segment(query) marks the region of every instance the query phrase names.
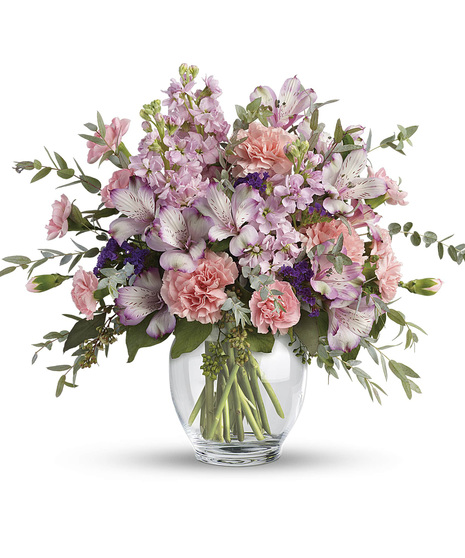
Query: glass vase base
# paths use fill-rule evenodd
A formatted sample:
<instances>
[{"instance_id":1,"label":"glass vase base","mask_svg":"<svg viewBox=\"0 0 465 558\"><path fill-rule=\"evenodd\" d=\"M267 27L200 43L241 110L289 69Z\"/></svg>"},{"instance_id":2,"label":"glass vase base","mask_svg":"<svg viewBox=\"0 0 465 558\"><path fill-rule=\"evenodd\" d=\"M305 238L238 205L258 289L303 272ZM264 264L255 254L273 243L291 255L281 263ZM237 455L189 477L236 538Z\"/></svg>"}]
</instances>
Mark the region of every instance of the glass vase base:
<instances>
[{"instance_id":1,"label":"glass vase base","mask_svg":"<svg viewBox=\"0 0 465 558\"><path fill-rule=\"evenodd\" d=\"M195 455L197 460L212 465L237 467L261 465L275 461L281 456L281 445L279 441L275 440L257 441L253 435L246 435L244 441L218 442L205 440L194 443Z\"/></svg>"}]
</instances>

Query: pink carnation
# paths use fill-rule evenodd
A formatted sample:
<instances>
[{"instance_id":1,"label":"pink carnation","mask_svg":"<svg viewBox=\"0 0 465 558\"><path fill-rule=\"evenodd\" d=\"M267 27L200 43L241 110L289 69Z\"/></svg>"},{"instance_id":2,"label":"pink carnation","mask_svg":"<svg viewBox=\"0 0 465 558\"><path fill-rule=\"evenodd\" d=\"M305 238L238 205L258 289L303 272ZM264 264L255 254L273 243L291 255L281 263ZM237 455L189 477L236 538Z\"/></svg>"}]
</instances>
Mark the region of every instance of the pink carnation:
<instances>
[{"instance_id":1,"label":"pink carnation","mask_svg":"<svg viewBox=\"0 0 465 558\"><path fill-rule=\"evenodd\" d=\"M94 297L94 293L98 286L98 281L96 276L91 272L86 272L80 266L79 269L75 274L73 278L73 287L71 293L72 299L79 311L85 315L87 320L91 320L92 319L97 306L97 301Z\"/></svg>"},{"instance_id":2,"label":"pink carnation","mask_svg":"<svg viewBox=\"0 0 465 558\"><path fill-rule=\"evenodd\" d=\"M388 230L382 228L378 228L382 240L376 241L378 240L373 240L371 251L371 255L376 255L381 258L385 257L389 254L392 254L391 236Z\"/></svg>"},{"instance_id":3,"label":"pink carnation","mask_svg":"<svg viewBox=\"0 0 465 558\"><path fill-rule=\"evenodd\" d=\"M114 190L119 189L128 189L130 177L134 174L134 169L123 169L115 171L110 179L108 184L101 191L101 195L102 201L107 208L113 208L115 207L111 199L110 193Z\"/></svg>"},{"instance_id":4,"label":"pink carnation","mask_svg":"<svg viewBox=\"0 0 465 558\"><path fill-rule=\"evenodd\" d=\"M404 206L409 203L404 199L408 194L405 192L399 190L399 185L394 180L387 176L386 172L384 168L382 168L375 173L371 167L367 167L369 177L375 177L380 178L384 180L387 186L387 196L386 203L393 205L399 205Z\"/></svg>"},{"instance_id":5,"label":"pink carnation","mask_svg":"<svg viewBox=\"0 0 465 558\"><path fill-rule=\"evenodd\" d=\"M231 257L224 253L215 253L211 251L206 251L204 257L197 262L197 268L191 273L172 270L165 272L161 289L161 296L168 306L170 312L190 321L197 321L204 324L217 322L221 317L221 308L228 297L224 290L226 286L233 283L238 276L238 269Z\"/></svg>"},{"instance_id":6,"label":"pink carnation","mask_svg":"<svg viewBox=\"0 0 465 558\"><path fill-rule=\"evenodd\" d=\"M110 150L115 151L117 147L121 142L122 137L129 129L130 120L126 119L113 118L111 125L105 125L106 132L105 137L105 145L98 145L90 141L87 142L87 146L89 150L87 161L91 164L97 161L106 152ZM98 131L93 136L100 138L102 137Z\"/></svg>"},{"instance_id":7,"label":"pink carnation","mask_svg":"<svg viewBox=\"0 0 465 558\"><path fill-rule=\"evenodd\" d=\"M393 300L396 294L399 281L402 277L401 270L401 263L397 261L392 252L388 253L377 262L377 268L375 272L378 279L378 283L382 300L385 302L389 302Z\"/></svg>"},{"instance_id":8,"label":"pink carnation","mask_svg":"<svg viewBox=\"0 0 465 558\"><path fill-rule=\"evenodd\" d=\"M281 295L272 295L263 301L259 291L255 291L251 299L249 304L251 312L251 320L259 333L266 334L270 326L273 335L278 331L283 335L287 333L289 328L299 322L300 318L300 304L293 291L289 283L282 281L276 281L267 286L271 290L277 290L281 292ZM283 309L275 307L275 300L279 302Z\"/></svg>"},{"instance_id":9,"label":"pink carnation","mask_svg":"<svg viewBox=\"0 0 465 558\"><path fill-rule=\"evenodd\" d=\"M258 122L252 122L247 130L239 130L237 137L238 140L247 137L246 140L235 148L235 154L229 158L229 162L237 164L233 171L233 175L243 177L250 173L261 171L266 171L278 174L288 174L292 168L292 164L284 152L284 147L293 141L297 138L281 128L266 127Z\"/></svg>"},{"instance_id":10,"label":"pink carnation","mask_svg":"<svg viewBox=\"0 0 465 558\"><path fill-rule=\"evenodd\" d=\"M334 221L328 222L320 222L309 226L305 229L301 231L304 236L304 243L307 253L315 246L323 243L331 239L336 241L341 233L343 234L343 244L347 251L347 256L355 263L363 264L366 259L364 255L364 242L353 228L350 235L348 229L341 221Z\"/></svg>"},{"instance_id":11,"label":"pink carnation","mask_svg":"<svg viewBox=\"0 0 465 558\"><path fill-rule=\"evenodd\" d=\"M56 200L52 205L53 210L52 217L47 226L45 227L48 231L47 240L52 240L59 236L61 239L68 231L68 225L67 218L70 216L72 205L65 194L61 195L61 200Z\"/></svg>"}]
</instances>

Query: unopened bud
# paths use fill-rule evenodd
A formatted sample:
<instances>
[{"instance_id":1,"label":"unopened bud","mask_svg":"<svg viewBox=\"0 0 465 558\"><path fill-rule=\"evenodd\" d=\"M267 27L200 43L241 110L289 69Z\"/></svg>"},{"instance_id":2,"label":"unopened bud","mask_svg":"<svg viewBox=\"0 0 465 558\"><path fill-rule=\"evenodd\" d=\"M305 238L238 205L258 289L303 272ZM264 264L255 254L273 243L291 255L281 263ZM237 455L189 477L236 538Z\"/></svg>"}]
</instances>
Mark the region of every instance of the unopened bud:
<instances>
[{"instance_id":1,"label":"unopened bud","mask_svg":"<svg viewBox=\"0 0 465 558\"><path fill-rule=\"evenodd\" d=\"M199 72L199 68L197 66L193 65L192 64L189 68L189 72L192 76L192 77L194 80L197 76Z\"/></svg>"},{"instance_id":2,"label":"unopened bud","mask_svg":"<svg viewBox=\"0 0 465 558\"><path fill-rule=\"evenodd\" d=\"M186 63L185 63L184 63L180 65L179 69L179 73L182 78L188 71L189 67Z\"/></svg>"},{"instance_id":3,"label":"unopened bud","mask_svg":"<svg viewBox=\"0 0 465 558\"><path fill-rule=\"evenodd\" d=\"M441 279L425 278L421 279L413 280L405 284L400 282L400 285L408 290L413 293L425 296L431 296L437 293L440 289L443 283Z\"/></svg>"},{"instance_id":4,"label":"unopened bud","mask_svg":"<svg viewBox=\"0 0 465 558\"><path fill-rule=\"evenodd\" d=\"M70 278L70 276L65 276L58 274L53 274L49 275L42 275L31 278L26 285L27 290L34 293L43 292L51 289L58 286L66 280Z\"/></svg>"}]
</instances>

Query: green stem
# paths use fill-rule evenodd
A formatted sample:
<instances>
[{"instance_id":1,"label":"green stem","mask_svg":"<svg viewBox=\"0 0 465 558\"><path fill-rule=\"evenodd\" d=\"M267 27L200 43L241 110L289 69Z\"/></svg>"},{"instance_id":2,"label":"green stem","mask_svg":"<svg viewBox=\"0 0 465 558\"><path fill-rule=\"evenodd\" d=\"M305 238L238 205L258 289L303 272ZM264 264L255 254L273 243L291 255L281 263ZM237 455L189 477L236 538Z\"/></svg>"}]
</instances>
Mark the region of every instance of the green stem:
<instances>
[{"instance_id":1,"label":"green stem","mask_svg":"<svg viewBox=\"0 0 465 558\"><path fill-rule=\"evenodd\" d=\"M206 425L207 439L210 439L213 435L215 428L212 429L212 426L214 414L214 382L211 377L207 376L206 379L205 391L206 403Z\"/></svg>"},{"instance_id":2,"label":"green stem","mask_svg":"<svg viewBox=\"0 0 465 558\"><path fill-rule=\"evenodd\" d=\"M224 389L219 402L216 409L214 416L211 421L207 426L207 434L206 438L209 439L212 437L217 427L230 391L233 384L237 384L237 373L239 369L239 365L234 365ZM207 392L207 405L208 403L208 390Z\"/></svg>"},{"instance_id":3,"label":"green stem","mask_svg":"<svg viewBox=\"0 0 465 558\"><path fill-rule=\"evenodd\" d=\"M240 386L245 395L255 407L253 410L254 417L259 426L261 421L260 415L256 401L251 386L247 373L244 367L240 367L239 380Z\"/></svg>"},{"instance_id":4,"label":"green stem","mask_svg":"<svg viewBox=\"0 0 465 558\"><path fill-rule=\"evenodd\" d=\"M255 400L257 403L258 409L260 414L263 427L266 432L271 435L271 431L266 412L265 406L260 392L260 388L258 382L258 377L256 369L254 366L249 366L251 385L253 392L255 396Z\"/></svg>"},{"instance_id":5,"label":"green stem","mask_svg":"<svg viewBox=\"0 0 465 558\"><path fill-rule=\"evenodd\" d=\"M264 437L254 417L254 415L244 394L239 385L238 388L241 405L247 420L249 423L254 433L255 437L259 440L264 440Z\"/></svg>"},{"instance_id":6,"label":"green stem","mask_svg":"<svg viewBox=\"0 0 465 558\"><path fill-rule=\"evenodd\" d=\"M189 417L188 421L188 425L191 427L197 415L202 407L203 407L205 399L205 387L204 387Z\"/></svg>"},{"instance_id":7,"label":"green stem","mask_svg":"<svg viewBox=\"0 0 465 558\"><path fill-rule=\"evenodd\" d=\"M229 395L224 406L223 413L223 424L224 436L224 440L229 443L231 441L230 432L230 428L229 407ZM221 375L221 379L222 390L223 392L226 384L226 380L225 375Z\"/></svg>"},{"instance_id":8,"label":"green stem","mask_svg":"<svg viewBox=\"0 0 465 558\"><path fill-rule=\"evenodd\" d=\"M224 441L223 434L223 411L220 415L220 419L216 430L214 435L214 439L218 441L223 442ZM216 400L215 411L218 407L219 403L221 399L223 389L220 381L220 377L217 377L217 381Z\"/></svg>"},{"instance_id":9,"label":"green stem","mask_svg":"<svg viewBox=\"0 0 465 558\"><path fill-rule=\"evenodd\" d=\"M239 386L236 378L235 377L232 389L235 409L235 422L237 437L239 441L243 441L244 439L243 419L241 402L239 394ZM234 366L238 368L238 364Z\"/></svg>"},{"instance_id":10,"label":"green stem","mask_svg":"<svg viewBox=\"0 0 465 558\"><path fill-rule=\"evenodd\" d=\"M265 389L278 415L282 418L285 416L281 406L277 397L271 385L261 371L257 362L251 354L251 360L252 364L256 370L257 374Z\"/></svg>"}]
</instances>

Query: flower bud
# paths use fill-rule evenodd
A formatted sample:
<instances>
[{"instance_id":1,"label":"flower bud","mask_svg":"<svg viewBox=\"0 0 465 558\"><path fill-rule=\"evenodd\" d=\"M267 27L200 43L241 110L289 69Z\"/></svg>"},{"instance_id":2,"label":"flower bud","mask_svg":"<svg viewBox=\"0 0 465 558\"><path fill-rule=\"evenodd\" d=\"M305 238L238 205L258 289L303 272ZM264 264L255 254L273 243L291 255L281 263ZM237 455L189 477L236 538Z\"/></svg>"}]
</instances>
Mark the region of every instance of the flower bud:
<instances>
[{"instance_id":1,"label":"flower bud","mask_svg":"<svg viewBox=\"0 0 465 558\"><path fill-rule=\"evenodd\" d=\"M27 290L34 293L43 292L53 288L61 284L66 280L70 278L69 276L65 276L58 274L52 274L50 275L42 275L34 277L29 280L26 285Z\"/></svg>"},{"instance_id":2,"label":"flower bud","mask_svg":"<svg viewBox=\"0 0 465 558\"><path fill-rule=\"evenodd\" d=\"M193 65L192 64L189 68L189 72L192 76L192 77L194 80L197 76L199 72L199 68L197 66Z\"/></svg>"},{"instance_id":3,"label":"flower bud","mask_svg":"<svg viewBox=\"0 0 465 558\"><path fill-rule=\"evenodd\" d=\"M431 296L437 293L441 287L443 283L441 279L426 278L422 279L413 280L405 284L399 284L408 290L413 293L425 296Z\"/></svg>"},{"instance_id":4,"label":"flower bud","mask_svg":"<svg viewBox=\"0 0 465 558\"><path fill-rule=\"evenodd\" d=\"M187 74L189 68L187 64L185 63L184 63L180 65L179 69L179 73L182 78L186 72Z\"/></svg>"}]
</instances>

